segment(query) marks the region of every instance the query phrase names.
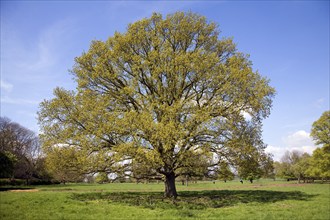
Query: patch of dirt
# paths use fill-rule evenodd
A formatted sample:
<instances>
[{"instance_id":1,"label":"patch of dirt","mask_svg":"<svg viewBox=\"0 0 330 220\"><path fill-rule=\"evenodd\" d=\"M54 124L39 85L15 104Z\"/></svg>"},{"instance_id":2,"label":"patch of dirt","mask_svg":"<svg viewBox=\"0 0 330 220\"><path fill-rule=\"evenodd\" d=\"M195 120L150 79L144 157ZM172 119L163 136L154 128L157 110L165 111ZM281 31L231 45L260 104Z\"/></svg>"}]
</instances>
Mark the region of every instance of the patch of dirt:
<instances>
[{"instance_id":1,"label":"patch of dirt","mask_svg":"<svg viewBox=\"0 0 330 220\"><path fill-rule=\"evenodd\" d=\"M302 186L306 186L306 184L298 183L290 183L286 184L283 183L279 184L271 184L267 186L270 186L285 187L291 187ZM266 186L268 185L264 185Z\"/></svg>"},{"instance_id":2,"label":"patch of dirt","mask_svg":"<svg viewBox=\"0 0 330 220\"><path fill-rule=\"evenodd\" d=\"M8 190L11 192L37 192L40 190L36 189L16 189L12 190Z\"/></svg>"}]
</instances>

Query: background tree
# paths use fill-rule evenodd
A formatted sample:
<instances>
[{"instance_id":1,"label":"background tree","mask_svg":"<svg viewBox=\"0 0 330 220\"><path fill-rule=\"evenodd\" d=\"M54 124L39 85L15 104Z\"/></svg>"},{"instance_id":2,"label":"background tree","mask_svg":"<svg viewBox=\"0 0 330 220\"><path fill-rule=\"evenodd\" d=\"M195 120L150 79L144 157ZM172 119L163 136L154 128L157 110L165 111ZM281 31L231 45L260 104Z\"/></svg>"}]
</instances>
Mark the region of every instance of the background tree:
<instances>
[{"instance_id":1,"label":"background tree","mask_svg":"<svg viewBox=\"0 0 330 220\"><path fill-rule=\"evenodd\" d=\"M72 72L78 85L77 91L66 91L57 87L54 99L42 102L39 114L39 120L43 134L42 138L45 148L60 143L66 143L86 151L86 156L91 151L95 152L105 150L109 151L109 155L120 155L119 160L138 160L142 158L159 174L165 176L165 197L177 197L175 178L182 175L192 152L209 152L223 156L231 157L232 139L238 124L245 123L244 113L250 114L254 125L261 127L262 118L269 116L274 89L268 85L268 80L252 69L252 64L247 55L238 52L231 39L219 37L217 25L196 14L177 12L164 18L159 14L155 14L150 18L146 18L129 25L125 33L116 33L106 41L93 41L89 50L75 59L75 65Z\"/></svg>"},{"instance_id":2,"label":"background tree","mask_svg":"<svg viewBox=\"0 0 330 220\"><path fill-rule=\"evenodd\" d=\"M29 184L29 180L33 177L37 177L35 168L35 164L41 152L38 138L37 137L34 132L23 127L17 123L13 122L9 119L4 117L0 117L0 144L1 166L1 176L4 177L16 178L25 179Z\"/></svg>"},{"instance_id":3,"label":"background tree","mask_svg":"<svg viewBox=\"0 0 330 220\"><path fill-rule=\"evenodd\" d=\"M99 172L101 173L98 173L95 179L96 182L101 184L106 183L110 182L109 181L109 178L107 173L103 172Z\"/></svg>"},{"instance_id":4,"label":"background tree","mask_svg":"<svg viewBox=\"0 0 330 220\"><path fill-rule=\"evenodd\" d=\"M222 156L226 158L236 170L240 178L249 180L251 183L255 180L272 172L273 168L270 164L272 160L271 155L267 155L264 151L266 147L262 140L261 133L261 125L252 120L252 121L247 120L243 121L239 121L233 122L234 128L230 133L231 137L229 141L225 143L225 147L228 143L228 152ZM230 131L230 127L228 130Z\"/></svg>"},{"instance_id":5,"label":"background tree","mask_svg":"<svg viewBox=\"0 0 330 220\"><path fill-rule=\"evenodd\" d=\"M141 160L132 160L130 171L131 177L136 180L137 183L145 181L146 182L148 182L152 180L162 180L162 176L157 173L157 172L152 165L147 163L147 161L143 160L142 161L140 157L139 159Z\"/></svg>"},{"instance_id":6,"label":"background tree","mask_svg":"<svg viewBox=\"0 0 330 220\"><path fill-rule=\"evenodd\" d=\"M259 161L260 161L260 167L263 179L264 178L271 178L275 180L275 169L274 164L273 155L269 154L262 154Z\"/></svg>"},{"instance_id":7,"label":"background tree","mask_svg":"<svg viewBox=\"0 0 330 220\"><path fill-rule=\"evenodd\" d=\"M282 156L281 161L281 166L280 173L278 173L279 177L285 178L289 180L289 179L293 179L297 178L294 173L293 166L294 165L297 163L298 163L300 156L301 158L302 153L298 151L294 151L290 152L291 151L286 151L284 155Z\"/></svg>"},{"instance_id":8,"label":"background tree","mask_svg":"<svg viewBox=\"0 0 330 220\"><path fill-rule=\"evenodd\" d=\"M35 177L41 181L37 182L40 184L44 183L49 184L47 183L52 183L53 178L50 173L46 166L46 158L44 154L42 154L35 160L34 165L35 173Z\"/></svg>"},{"instance_id":9,"label":"background tree","mask_svg":"<svg viewBox=\"0 0 330 220\"><path fill-rule=\"evenodd\" d=\"M225 182L228 180L233 180L235 176L233 172L230 167L229 163L225 161L221 161L217 170L216 171L217 179L222 180Z\"/></svg>"},{"instance_id":10,"label":"background tree","mask_svg":"<svg viewBox=\"0 0 330 220\"><path fill-rule=\"evenodd\" d=\"M204 178L211 178L212 180L212 169L211 171L212 163L212 157L213 155L209 152L202 152L200 149L196 150L192 149L186 159L184 164L181 168L177 170L177 173L180 173L181 181L183 180L188 187L188 181L194 181L201 180Z\"/></svg>"},{"instance_id":11,"label":"background tree","mask_svg":"<svg viewBox=\"0 0 330 220\"><path fill-rule=\"evenodd\" d=\"M322 115L318 120L313 123L312 128L311 135L318 145L322 145L322 147L315 150L314 151L311 159L310 160L310 168L308 169L308 173L312 176L318 178L316 177L322 178L322 180L330 178L330 111L325 111Z\"/></svg>"},{"instance_id":12,"label":"background tree","mask_svg":"<svg viewBox=\"0 0 330 220\"><path fill-rule=\"evenodd\" d=\"M274 165L272 166L274 166L274 170L275 178L283 178L282 175L284 173L282 163L278 161L274 161Z\"/></svg>"},{"instance_id":13,"label":"background tree","mask_svg":"<svg viewBox=\"0 0 330 220\"><path fill-rule=\"evenodd\" d=\"M298 182L299 184L302 179L305 182L308 177L309 177L308 173L308 169L310 165L310 158L311 156L307 153L303 153L296 162L295 164L292 164L292 171L294 175L298 180Z\"/></svg>"},{"instance_id":14,"label":"background tree","mask_svg":"<svg viewBox=\"0 0 330 220\"><path fill-rule=\"evenodd\" d=\"M14 166L16 162L16 157L11 152L7 151L2 151L4 152L0 152L0 178L5 178L12 177L14 170Z\"/></svg>"},{"instance_id":15,"label":"background tree","mask_svg":"<svg viewBox=\"0 0 330 220\"><path fill-rule=\"evenodd\" d=\"M302 179L305 183L306 178L310 177L308 170L309 170L311 165L310 162L310 155L306 153L303 153L299 151L286 151L286 152L282 158L281 161L274 164L276 172L276 176L278 177L287 179L288 181L291 179L298 179L299 184Z\"/></svg>"},{"instance_id":16,"label":"background tree","mask_svg":"<svg viewBox=\"0 0 330 220\"><path fill-rule=\"evenodd\" d=\"M330 177L330 153L328 150L328 148L322 147L323 148L318 148L313 151L313 154L311 158L310 157L309 165L310 165L306 171L308 175L316 179L323 179L321 180L329 179Z\"/></svg>"},{"instance_id":17,"label":"background tree","mask_svg":"<svg viewBox=\"0 0 330 220\"><path fill-rule=\"evenodd\" d=\"M317 145L321 145L326 148L330 148L330 111L325 111L319 119L312 124L311 136L315 141Z\"/></svg>"}]
</instances>

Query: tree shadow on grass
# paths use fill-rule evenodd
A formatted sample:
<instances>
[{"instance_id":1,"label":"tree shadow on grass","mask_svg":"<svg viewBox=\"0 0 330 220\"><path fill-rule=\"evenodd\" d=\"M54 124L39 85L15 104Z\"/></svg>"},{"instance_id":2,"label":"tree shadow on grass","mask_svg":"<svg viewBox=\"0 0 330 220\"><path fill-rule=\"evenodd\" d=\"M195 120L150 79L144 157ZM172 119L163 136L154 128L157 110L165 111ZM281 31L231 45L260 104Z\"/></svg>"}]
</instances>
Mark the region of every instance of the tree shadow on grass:
<instances>
[{"instance_id":1,"label":"tree shadow on grass","mask_svg":"<svg viewBox=\"0 0 330 220\"><path fill-rule=\"evenodd\" d=\"M105 193L100 192L96 193L84 193L80 194L76 193L72 194L72 199L88 202L89 201L103 200L116 203L134 206L140 206L153 209L155 208L172 209L193 209L197 210L209 208L217 208L233 206L240 203L270 203L287 200L294 200L307 201L317 195L309 195L299 191L284 192L280 191L256 190L212 190L210 191L188 191L180 192L179 196L176 200L164 198L162 192L127 192Z\"/></svg>"},{"instance_id":2,"label":"tree shadow on grass","mask_svg":"<svg viewBox=\"0 0 330 220\"><path fill-rule=\"evenodd\" d=\"M22 191L27 191L35 189L36 188L26 187L17 187L13 186L15 187L0 187L0 191L12 191L14 190L19 191L17 190Z\"/></svg>"}]
</instances>

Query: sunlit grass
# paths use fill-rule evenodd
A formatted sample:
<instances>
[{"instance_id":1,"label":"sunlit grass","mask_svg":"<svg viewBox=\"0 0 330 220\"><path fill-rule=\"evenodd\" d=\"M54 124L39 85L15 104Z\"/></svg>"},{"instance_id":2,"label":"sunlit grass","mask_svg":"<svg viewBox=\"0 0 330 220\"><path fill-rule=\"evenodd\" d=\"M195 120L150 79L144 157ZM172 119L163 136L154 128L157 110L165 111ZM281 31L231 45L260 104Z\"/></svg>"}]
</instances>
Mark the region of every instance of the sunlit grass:
<instances>
[{"instance_id":1,"label":"sunlit grass","mask_svg":"<svg viewBox=\"0 0 330 220\"><path fill-rule=\"evenodd\" d=\"M192 218L201 219L323 219L330 220L330 184L297 184L292 182L276 181L257 181L253 184L247 183L242 184L237 181L223 183L201 182L187 186L176 183L179 194L178 200L164 199L162 194L164 186L160 183L144 184L127 183L123 184L72 184L34 187L39 191L4 191L0 192L0 219L188 219Z\"/></svg>"}]
</instances>

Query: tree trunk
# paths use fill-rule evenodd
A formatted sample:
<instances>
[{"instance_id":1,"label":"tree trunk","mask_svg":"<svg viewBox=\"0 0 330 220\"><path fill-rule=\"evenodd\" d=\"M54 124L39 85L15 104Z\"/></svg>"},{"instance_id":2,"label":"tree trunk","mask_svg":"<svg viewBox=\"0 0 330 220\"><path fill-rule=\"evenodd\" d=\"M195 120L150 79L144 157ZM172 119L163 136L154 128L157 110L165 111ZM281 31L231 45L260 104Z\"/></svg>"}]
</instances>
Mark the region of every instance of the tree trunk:
<instances>
[{"instance_id":1,"label":"tree trunk","mask_svg":"<svg viewBox=\"0 0 330 220\"><path fill-rule=\"evenodd\" d=\"M178 194L177 193L175 183L175 175L173 171L172 173L171 173L167 175L165 175L165 189L164 196L168 198L176 198Z\"/></svg>"}]
</instances>

